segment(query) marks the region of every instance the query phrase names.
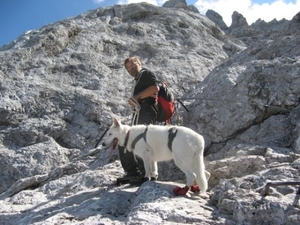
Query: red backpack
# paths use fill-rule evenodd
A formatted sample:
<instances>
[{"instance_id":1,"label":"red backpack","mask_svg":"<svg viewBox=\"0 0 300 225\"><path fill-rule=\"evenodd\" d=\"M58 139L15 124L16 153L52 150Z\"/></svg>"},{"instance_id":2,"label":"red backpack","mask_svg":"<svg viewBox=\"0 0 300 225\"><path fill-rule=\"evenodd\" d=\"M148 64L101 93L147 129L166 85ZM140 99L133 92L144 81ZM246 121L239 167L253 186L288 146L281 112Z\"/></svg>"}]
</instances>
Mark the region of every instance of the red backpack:
<instances>
[{"instance_id":1,"label":"red backpack","mask_svg":"<svg viewBox=\"0 0 300 225\"><path fill-rule=\"evenodd\" d=\"M174 113L176 108L175 105L175 100L173 95L171 91L168 87L166 83L167 82L160 82L159 85L159 91L157 96L158 110L157 118L157 122L164 122L168 124L170 123L170 119Z\"/></svg>"}]
</instances>

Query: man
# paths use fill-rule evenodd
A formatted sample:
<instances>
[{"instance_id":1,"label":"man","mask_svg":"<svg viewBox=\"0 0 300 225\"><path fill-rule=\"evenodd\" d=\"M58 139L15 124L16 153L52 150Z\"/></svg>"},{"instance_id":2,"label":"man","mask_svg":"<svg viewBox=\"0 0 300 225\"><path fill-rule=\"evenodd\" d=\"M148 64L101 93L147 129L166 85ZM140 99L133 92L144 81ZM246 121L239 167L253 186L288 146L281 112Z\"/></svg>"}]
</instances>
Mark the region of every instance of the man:
<instances>
[{"instance_id":1,"label":"man","mask_svg":"<svg viewBox=\"0 0 300 225\"><path fill-rule=\"evenodd\" d=\"M156 95L159 90L158 82L156 76L150 71L142 67L139 57L130 57L125 59L124 65L129 74L133 77L135 81L135 85L133 89L132 97L128 100L128 104L132 107L139 103L140 109L132 119L133 125L140 124L154 124L156 119L157 111L156 99ZM128 151L124 152L124 147L119 146L119 154L121 163L123 168L127 174L122 178L118 178L117 181L118 184L130 183L132 185L139 185L144 182L144 168L143 161L140 159L135 157L133 153Z\"/></svg>"}]
</instances>

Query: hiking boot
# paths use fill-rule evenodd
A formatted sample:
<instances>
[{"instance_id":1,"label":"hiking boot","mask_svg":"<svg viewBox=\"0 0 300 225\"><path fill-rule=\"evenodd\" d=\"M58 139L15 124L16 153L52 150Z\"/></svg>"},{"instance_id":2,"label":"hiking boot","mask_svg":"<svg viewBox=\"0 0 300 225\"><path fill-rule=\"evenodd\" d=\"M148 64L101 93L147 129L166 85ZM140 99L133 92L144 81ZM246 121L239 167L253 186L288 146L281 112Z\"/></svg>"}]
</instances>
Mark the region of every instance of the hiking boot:
<instances>
[{"instance_id":1,"label":"hiking boot","mask_svg":"<svg viewBox=\"0 0 300 225\"><path fill-rule=\"evenodd\" d=\"M145 177L143 178L138 178L130 180L129 183L131 186L139 186L143 184L144 182L149 181L149 178Z\"/></svg>"},{"instance_id":2,"label":"hiking boot","mask_svg":"<svg viewBox=\"0 0 300 225\"><path fill-rule=\"evenodd\" d=\"M126 184L128 184L130 180L137 179L141 178L141 177L140 173L136 172L132 172L130 173L130 172L128 173L124 176L121 178L117 178L117 185Z\"/></svg>"}]
</instances>

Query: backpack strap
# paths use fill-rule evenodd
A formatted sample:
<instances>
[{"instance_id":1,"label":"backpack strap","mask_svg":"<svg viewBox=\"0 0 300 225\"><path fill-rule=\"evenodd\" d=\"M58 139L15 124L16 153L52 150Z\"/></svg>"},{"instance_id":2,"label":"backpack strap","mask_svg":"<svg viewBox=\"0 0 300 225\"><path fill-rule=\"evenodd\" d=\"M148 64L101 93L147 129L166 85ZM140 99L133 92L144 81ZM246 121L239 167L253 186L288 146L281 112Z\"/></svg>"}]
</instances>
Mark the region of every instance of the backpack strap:
<instances>
[{"instance_id":1,"label":"backpack strap","mask_svg":"<svg viewBox=\"0 0 300 225\"><path fill-rule=\"evenodd\" d=\"M176 127L173 127L169 129L168 132L169 133L168 136L168 147L172 153L172 145L173 141L176 136L178 129L177 131Z\"/></svg>"}]
</instances>

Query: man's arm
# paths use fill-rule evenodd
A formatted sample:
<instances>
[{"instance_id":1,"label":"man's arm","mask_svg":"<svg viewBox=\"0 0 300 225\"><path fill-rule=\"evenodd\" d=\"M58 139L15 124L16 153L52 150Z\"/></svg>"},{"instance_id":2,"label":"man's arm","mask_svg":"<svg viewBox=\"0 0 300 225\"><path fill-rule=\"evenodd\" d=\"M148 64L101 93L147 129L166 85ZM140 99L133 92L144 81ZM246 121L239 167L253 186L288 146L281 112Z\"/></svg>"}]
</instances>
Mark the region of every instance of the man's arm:
<instances>
[{"instance_id":1,"label":"man's arm","mask_svg":"<svg viewBox=\"0 0 300 225\"><path fill-rule=\"evenodd\" d=\"M140 100L145 98L148 97L155 95L159 90L159 86L157 85L153 85L151 86L150 86L136 95L134 96L133 96L136 100Z\"/></svg>"},{"instance_id":2,"label":"man's arm","mask_svg":"<svg viewBox=\"0 0 300 225\"><path fill-rule=\"evenodd\" d=\"M135 101L138 102L143 99L154 95L159 91L159 86L157 85L154 85L150 86L141 92L135 95L128 100L128 103L132 106L134 106L134 103Z\"/></svg>"}]
</instances>

